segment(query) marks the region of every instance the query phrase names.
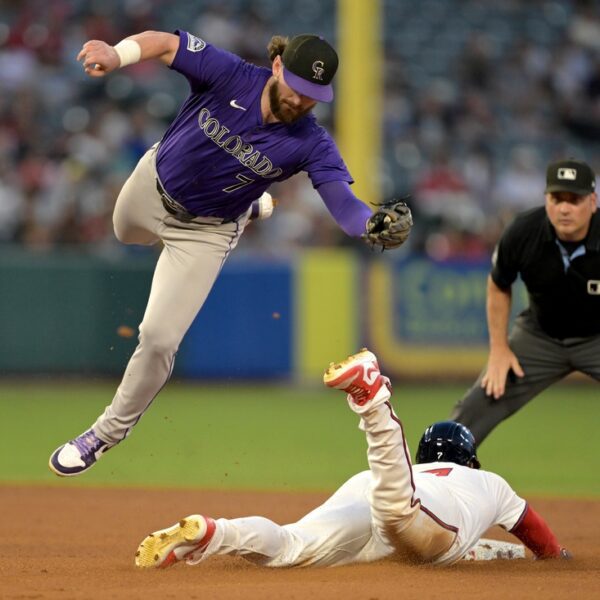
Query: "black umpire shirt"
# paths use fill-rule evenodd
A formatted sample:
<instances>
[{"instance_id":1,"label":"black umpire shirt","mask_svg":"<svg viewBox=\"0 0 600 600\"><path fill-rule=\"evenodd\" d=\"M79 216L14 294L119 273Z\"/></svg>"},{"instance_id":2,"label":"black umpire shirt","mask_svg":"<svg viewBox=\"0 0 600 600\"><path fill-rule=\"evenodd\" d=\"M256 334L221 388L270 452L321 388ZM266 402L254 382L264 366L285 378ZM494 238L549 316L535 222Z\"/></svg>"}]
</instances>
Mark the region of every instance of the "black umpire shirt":
<instances>
[{"instance_id":1,"label":"black umpire shirt","mask_svg":"<svg viewBox=\"0 0 600 600\"><path fill-rule=\"evenodd\" d=\"M495 284L503 290L509 289L519 273L528 291L530 305L528 309L543 331L553 338L586 337L600 334L600 211L593 214L588 235L581 244L583 248L576 250L571 243L565 245L565 249L572 255L565 265L554 229L547 217L544 206L519 214L502 235L495 252L491 276Z\"/></svg>"}]
</instances>

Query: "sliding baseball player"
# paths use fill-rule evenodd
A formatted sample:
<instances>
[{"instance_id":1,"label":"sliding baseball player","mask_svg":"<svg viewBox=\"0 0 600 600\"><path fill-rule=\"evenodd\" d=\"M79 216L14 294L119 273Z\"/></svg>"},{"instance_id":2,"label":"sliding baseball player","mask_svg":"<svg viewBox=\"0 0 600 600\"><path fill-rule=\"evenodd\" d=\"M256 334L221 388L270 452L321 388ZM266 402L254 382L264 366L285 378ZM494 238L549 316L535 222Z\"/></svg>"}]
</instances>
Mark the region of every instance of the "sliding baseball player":
<instances>
[{"instance_id":1,"label":"sliding baseball player","mask_svg":"<svg viewBox=\"0 0 600 600\"><path fill-rule=\"evenodd\" d=\"M518 496L501 476L480 469L473 436L467 428L453 421L436 423L426 429L419 443L416 465L412 465L402 425L390 403L391 387L389 380L381 374L375 355L365 349L338 364L331 364L324 376L325 385L346 392L349 408L360 417L360 427L366 434L369 469L350 478L324 503L295 523L281 526L266 518L257 516L233 519L214 519L200 515L190 515L171 527L154 532L144 539L135 555L138 567L166 567L180 561L196 564L215 554L241 556L252 562L268 567L330 566L373 561L387 557L403 562L448 565L464 558L523 557L522 545L481 540L481 536L492 526L499 525L511 533L539 559L570 558L570 553L560 545L547 524L525 500Z\"/></svg>"}]
</instances>

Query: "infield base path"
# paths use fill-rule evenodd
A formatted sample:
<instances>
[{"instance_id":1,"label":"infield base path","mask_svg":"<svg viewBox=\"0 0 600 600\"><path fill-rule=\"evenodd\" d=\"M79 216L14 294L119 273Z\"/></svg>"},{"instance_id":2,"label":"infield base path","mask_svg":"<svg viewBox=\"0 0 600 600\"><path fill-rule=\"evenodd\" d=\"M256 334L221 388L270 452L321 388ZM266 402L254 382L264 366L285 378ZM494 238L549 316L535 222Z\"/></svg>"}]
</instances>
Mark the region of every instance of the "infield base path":
<instances>
[{"instance_id":1,"label":"infield base path","mask_svg":"<svg viewBox=\"0 0 600 600\"><path fill-rule=\"evenodd\" d=\"M464 599L591 598L597 594L600 577L600 500L559 500L532 498L532 504L547 519L562 543L571 549L575 556L574 561L544 561L522 560L463 563L445 568L407 566L385 561L369 564L333 568L271 569L257 567L237 558L213 557L198 566L176 565L167 570L141 571L134 567L134 553L139 543L149 532L170 525L188 514L201 513L216 517L263 515L281 523L294 521L322 501L327 494L246 492L187 490L107 489L76 488L66 482L53 487L2 486L0 524L0 598L9 600L44 599L186 599L268 600L295 599L300 600L345 599L381 600L407 598L448 600L453 597ZM497 527L485 537L514 540Z\"/></svg>"}]
</instances>

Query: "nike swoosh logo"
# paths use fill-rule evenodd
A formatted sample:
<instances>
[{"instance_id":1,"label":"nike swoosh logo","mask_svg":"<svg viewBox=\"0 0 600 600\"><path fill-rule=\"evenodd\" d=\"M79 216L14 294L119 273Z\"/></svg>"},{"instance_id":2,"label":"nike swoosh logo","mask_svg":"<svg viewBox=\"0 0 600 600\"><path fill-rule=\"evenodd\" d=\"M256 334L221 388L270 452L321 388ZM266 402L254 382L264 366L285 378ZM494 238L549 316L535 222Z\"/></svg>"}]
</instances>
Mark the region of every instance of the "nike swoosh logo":
<instances>
[{"instance_id":1,"label":"nike swoosh logo","mask_svg":"<svg viewBox=\"0 0 600 600\"><path fill-rule=\"evenodd\" d=\"M231 107L245 111L248 110L238 104L237 103L235 99L234 99L230 101L230 106L233 106Z\"/></svg>"}]
</instances>

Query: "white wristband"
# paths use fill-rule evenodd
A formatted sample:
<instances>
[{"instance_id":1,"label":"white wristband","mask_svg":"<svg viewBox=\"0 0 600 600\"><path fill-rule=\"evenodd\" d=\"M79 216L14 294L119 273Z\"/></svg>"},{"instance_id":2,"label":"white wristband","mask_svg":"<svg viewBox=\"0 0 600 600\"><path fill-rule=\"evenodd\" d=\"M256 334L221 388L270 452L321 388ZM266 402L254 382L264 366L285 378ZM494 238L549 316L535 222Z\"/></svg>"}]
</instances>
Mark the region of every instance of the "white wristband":
<instances>
[{"instance_id":1,"label":"white wristband","mask_svg":"<svg viewBox=\"0 0 600 600\"><path fill-rule=\"evenodd\" d=\"M122 67L139 62L141 57L141 47L137 41L129 39L125 39L116 44L114 48L120 59L120 67Z\"/></svg>"}]
</instances>

